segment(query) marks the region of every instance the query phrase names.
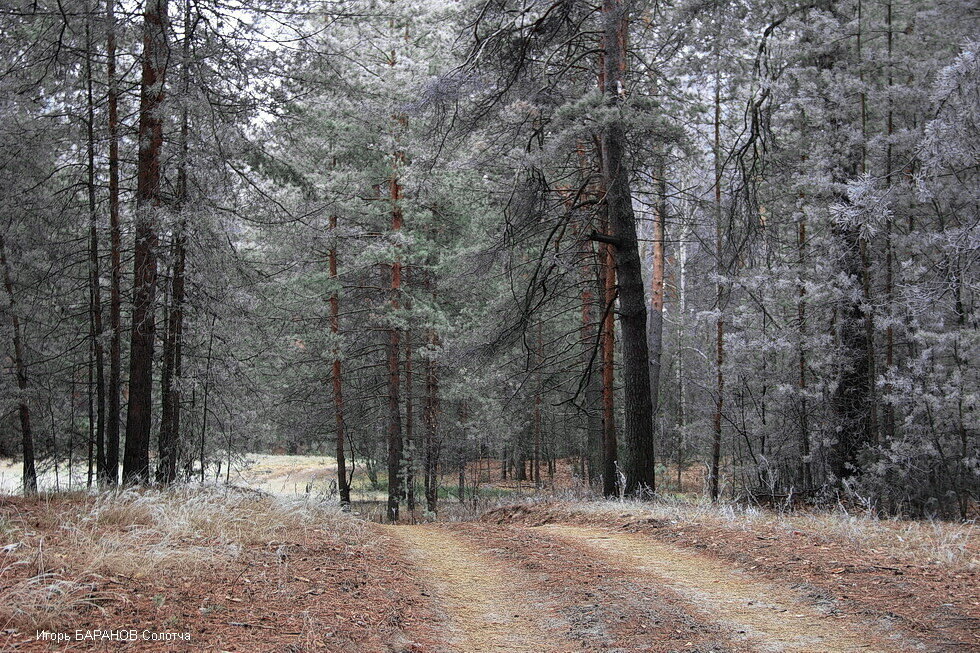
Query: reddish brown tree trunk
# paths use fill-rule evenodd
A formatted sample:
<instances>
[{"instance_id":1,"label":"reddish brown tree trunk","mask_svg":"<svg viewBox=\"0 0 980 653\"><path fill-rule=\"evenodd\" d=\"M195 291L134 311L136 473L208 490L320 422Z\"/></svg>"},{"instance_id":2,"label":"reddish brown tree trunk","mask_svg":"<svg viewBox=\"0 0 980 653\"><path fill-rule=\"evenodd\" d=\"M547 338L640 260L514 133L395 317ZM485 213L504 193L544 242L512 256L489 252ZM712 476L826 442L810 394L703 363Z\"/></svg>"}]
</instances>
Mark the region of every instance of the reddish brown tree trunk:
<instances>
[{"instance_id":1,"label":"reddish brown tree trunk","mask_svg":"<svg viewBox=\"0 0 980 653\"><path fill-rule=\"evenodd\" d=\"M665 275L665 228L667 208L667 196L665 155L662 151L658 156L656 171L657 200L654 212L652 266L648 328L648 347L650 366L650 389L652 412L655 417L659 409L659 402L663 340L663 322Z\"/></svg>"},{"instance_id":2,"label":"reddish brown tree trunk","mask_svg":"<svg viewBox=\"0 0 980 653\"><path fill-rule=\"evenodd\" d=\"M615 419L615 339L616 263L613 246L609 241L601 240L599 247L599 283L602 290L602 315L600 323L601 383L602 419L602 474L603 496L612 497L619 495L620 486L618 474L618 440ZM607 197L602 140L597 138L596 151L599 176L597 195L603 200ZM607 237L612 237L607 205L600 202L600 232ZM605 93L606 70L604 53L600 53L598 83L600 92Z\"/></svg>"},{"instance_id":3,"label":"reddish brown tree trunk","mask_svg":"<svg viewBox=\"0 0 980 653\"><path fill-rule=\"evenodd\" d=\"M619 491L618 466L618 446L615 416L615 332L614 311L616 296L616 269L612 245L603 242L600 247L600 265L599 270L603 292L602 316L600 324L601 376L602 422L602 475L603 495L607 497L617 496ZM609 234L608 219L604 212L602 222L603 233Z\"/></svg>"},{"instance_id":4,"label":"reddish brown tree trunk","mask_svg":"<svg viewBox=\"0 0 980 653\"><path fill-rule=\"evenodd\" d=\"M581 314L580 341L584 379L584 406L586 413L586 437L583 461L583 476L591 487L598 487L602 477L602 418L600 370L601 366L601 357L598 365L594 364L596 349L596 325L599 321L595 290L597 283L595 251L589 238L582 238L581 266L582 273L581 288Z\"/></svg>"},{"instance_id":5,"label":"reddish brown tree trunk","mask_svg":"<svg viewBox=\"0 0 980 653\"><path fill-rule=\"evenodd\" d=\"M591 488L599 488L602 481L603 437L602 399L601 377L602 373L602 343L595 337L601 330L602 314L597 297L604 296L603 276L600 270L604 263L601 249L598 257L588 233L588 216L584 214L574 226L576 235L580 238L581 289L580 293L581 311L580 342L584 380L584 409L586 413L586 435L582 460L582 476ZM587 199L594 200L598 195L591 180L592 170L584 142L577 143L580 182L586 189ZM569 193L567 203L570 212L575 210L573 193Z\"/></svg>"},{"instance_id":6,"label":"reddish brown tree trunk","mask_svg":"<svg viewBox=\"0 0 980 653\"><path fill-rule=\"evenodd\" d=\"M143 483L149 481L149 445L152 420L152 380L155 330L155 298L157 270L156 248L158 244L156 214L161 202L161 153L163 142L163 101L168 54L167 31L168 0L147 0L144 11L143 46L137 181L137 200L134 259L133 322L131 329L129 399L123 472L124 481L128 483Z\"/></svg>"},{"instance_id":7,"label":"reddish brown tree trunk","mask_svg":"<svg viewBox=\"0 0 980 653\"><path fill-rule=\"evenodd\" d=\"M619 321L622 332L622 355L625 445L622 469L625 477L624 492L632 497L655 491L653 420L650 396L649 352L647 347L646 302L632 200L626 145L626 127L622 119L615 116L624 100L626 92L626 38L629 12L622 0L603 0L604 97L607 105L614 114L602 133L602 168L606 188L605 203L615 247L615 262L618 281Z\"/></svg>"}]
</instances>

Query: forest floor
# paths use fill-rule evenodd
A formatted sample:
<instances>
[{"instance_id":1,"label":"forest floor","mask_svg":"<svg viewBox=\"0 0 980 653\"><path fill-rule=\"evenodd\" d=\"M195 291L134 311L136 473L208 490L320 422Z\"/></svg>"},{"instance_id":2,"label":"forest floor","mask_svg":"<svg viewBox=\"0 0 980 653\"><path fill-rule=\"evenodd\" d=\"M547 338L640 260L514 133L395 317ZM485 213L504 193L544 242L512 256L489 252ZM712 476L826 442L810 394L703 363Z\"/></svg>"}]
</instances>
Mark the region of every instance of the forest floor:
<instances>
[{"instance_id":1,"label":"forest floor","mask_svg":"<svg viewBox=\"0 0 980 653\"><path fill-rule=\"evenodd\" d=\"M527 501L487 510L479 519L393 526L372 523L311 497L282 497L250 489L207 486L101 494L52 494L34 498L0 497L0 650L350 651L415 653L525 651L969 651L980 649L980 544L972 525L911 522L829 513L778 513L727 506L669 503ZM120 631L136 640L122 643L92 639L96 631ZM39 631L64 634L68 642L38 640Z\"/></svg>"}]
</instances>

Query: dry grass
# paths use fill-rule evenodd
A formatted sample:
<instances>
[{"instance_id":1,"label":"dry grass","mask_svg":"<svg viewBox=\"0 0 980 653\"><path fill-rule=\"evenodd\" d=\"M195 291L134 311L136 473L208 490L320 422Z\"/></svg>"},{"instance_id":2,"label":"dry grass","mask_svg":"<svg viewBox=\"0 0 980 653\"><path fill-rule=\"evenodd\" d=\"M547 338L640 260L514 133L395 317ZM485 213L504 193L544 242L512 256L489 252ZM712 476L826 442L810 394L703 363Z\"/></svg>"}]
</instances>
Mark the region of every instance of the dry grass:
<instances>
[{"instance_id":1,"label":"dry grass","mask_svg":"<svg viewBox=\"0 0 980 653\"><path fill-rule=\"evenodd\" d=\"M55 574L38 574L15 582L0 591L0 626L4 630L11 628L26 630L61 630L73 624L80 613L102 610L100 603L114 598L114 594L96 591L93 584L65 578ZM0 583L8 570L0 568Z\"/></svg>"},{"instance_id":2,"label":"dry grass","mask_svg":"<svg viewBox=\"0 0 980 653\"><path fill-rule=\"evenodd\" d=\"M326 506L310 500L290 499L238 488L192 487L164 490L125 491L97 496L87 511L61 525L76 553L77 565L90 572L136 576L178 568L193 571L236 557L243 546L305 540L313 528L329 530L335 537L355 541L362 538L363 526L333 506Z\"/></svg>"},{"instance_id":3,"label":"dry grass","mask_svg":"<svg viewBox=\"0 0 980 653\"><path fill-rule=\"evenodd\" d=\"M88 511L69 525L98 532L105 527L154 531L167 538L202 538L216 542L243 545L256 544L289 537L305 536L310 529L326 527L340 535L355 537L362 532L360 523L340 511L338 506L319 502L311 498L291 498L274 496L257 491L233 487L203 486L183 486L165 490L131 490L99 495Z\"/></svg>"},{"instance_id":4,"label":"dry grass","mask_svg":"<svg viewBox=\"0 0 980 653\"><path fill-rule=\"evenodd\" d=\"M114 597L111 593L99 592L90 577L67 578L63 574L43 571L44 550L42 543L35 549L18 554L25 546L22 542L5 544L0 555L0 631L12 628L28 630L56 630L66 626L82 611L101 610L100 603ZM5 540L17 530L12 527L0 532Z\"/></svg>"},{"instance_id":5,"label":"dry grass","mask_svg":"<svg viewBox=\"0 0 980 653\"><path fill-rule=\"evenodd\" d=\"M116 595L95 589L118 577L136 579L169 572L193 574L237 559L244 547L301 544L313 537L353 547L367 541L364 524L336 507L306 499L278 497L251 490L206 486L186 486L167 489L125 490L94 495L57 495L12 499L0 507L0 628L57 629Z\"/></svg>"},{"instance_id":6,"label":"dry grass","mask_svg":"<svg viewBox=\"0 0 980 653\"><path fill-rule=\"evenodd\" d=\"M587 519L593 515L597 520L610 517L634 520L663 520L674 523L691 523L750 532L768 528L789 533L795 531L862 549L885 553L915 564L939 565L949 569L971 571L980 569L980 540L976 524L903 520L879 517L871 514L850 514L842 510L779 512L723 503L672 500L651 503L624 501L563 502L549 505L548 510L571 519Z\"/></svg>"}]
</instances>

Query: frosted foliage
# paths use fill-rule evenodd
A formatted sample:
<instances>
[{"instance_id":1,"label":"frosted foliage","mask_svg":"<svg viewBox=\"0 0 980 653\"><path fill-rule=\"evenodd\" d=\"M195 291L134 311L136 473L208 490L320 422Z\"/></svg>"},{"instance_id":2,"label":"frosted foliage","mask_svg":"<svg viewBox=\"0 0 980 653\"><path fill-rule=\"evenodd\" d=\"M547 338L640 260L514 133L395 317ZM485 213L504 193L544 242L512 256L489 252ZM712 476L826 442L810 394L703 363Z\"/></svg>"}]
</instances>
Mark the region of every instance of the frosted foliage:
<instances>
[{"instance_id":1,"label":"frosted foliage","mask_svg":"<svg viewBox=\"0 0 980 653\"><path fill-rule=\"evenodd\" d=\"M716 470L721 495L747 502L844 504L918 516L971 519L978 513L980 443L980 59L975 0L788 2L769 0L627 2L628 22L596 2L525 0L347 0L340 2L171 0L138 7L116 2L112 25L104 2L37 0L0 10L0 215L0 354L7 363L0 378L0 457L20 462L30 413L39 476L73 488L85 484L90 444L95 468L110 424L127 424L131 368L151 380L146 461L151 474L169 450L160 434L165 408L178 414L178 477L224 478L251 453L336 455L343 444L371 500L384 493L385 468L404 471L405 495L461 479L474 495L538 467L584 492L599 492L598 472L619 479L599 443L614 431L624 462L652 441L658 492L705 493L705 470ZM143 79L143 9L168 6L166 79ZM153 259L151 354L129 354L151 321L132 324L138 260ZM645 398L638 370L659 374L652 430L625 410L626 393ZM621 87L605 83L600 36L628 47ZM609 190L636 218L609 221ZM137 208L136 188L159 172L159 188ZM620 248L635 226L640 264ZM603 169L603 156L620 158L629 175ZM640 316L647 318L647 361L639 348ZM161 118L162 141L139 132ZM114 78L109 76L109 29L116 41ZM158 88L166 97L150 111L146 96Z\"/></svg>"},{"instance_id":2,"label":"frosted foliage","mask_svg":"<svg viewBox=\"0 0 980 653\"><path fill-rule=\"evenodd\" d=\"M932 99L935 106L935 116L925 127L922 148L922 159L927 173L938 174L941 170L970 171L975 175L980 164L980 41L971 41L964 44L961 54L938 74Z\"/></svg>"}]
</instances>

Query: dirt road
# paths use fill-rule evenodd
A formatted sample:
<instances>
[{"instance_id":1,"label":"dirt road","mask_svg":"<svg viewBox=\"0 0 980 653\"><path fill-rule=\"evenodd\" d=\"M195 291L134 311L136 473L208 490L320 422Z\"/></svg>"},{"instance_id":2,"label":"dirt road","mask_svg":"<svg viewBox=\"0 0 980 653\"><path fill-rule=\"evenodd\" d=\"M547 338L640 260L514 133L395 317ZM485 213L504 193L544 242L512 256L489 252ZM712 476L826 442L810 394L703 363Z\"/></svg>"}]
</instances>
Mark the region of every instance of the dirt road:
<instances>
[{"instance_id":1,"label":"dirt road","mask_svg":"<svg viewBox=\"0 0 980 653\"><path fill-rule=\"evenodd\" d=\"M386 528L427 593L424 597L440 621L434 626L441 642L424 650L471 652L578 651L608 650L627 651L893 651L912 650L914 645L880 626L837 613L831 601L818 602L790 584L776 584L711 557L660 542L647 536L600 528L560 525L533 527L468 523L390 527Z\"/></svg>"}]
</instances>

